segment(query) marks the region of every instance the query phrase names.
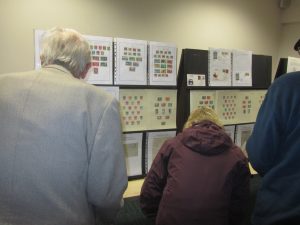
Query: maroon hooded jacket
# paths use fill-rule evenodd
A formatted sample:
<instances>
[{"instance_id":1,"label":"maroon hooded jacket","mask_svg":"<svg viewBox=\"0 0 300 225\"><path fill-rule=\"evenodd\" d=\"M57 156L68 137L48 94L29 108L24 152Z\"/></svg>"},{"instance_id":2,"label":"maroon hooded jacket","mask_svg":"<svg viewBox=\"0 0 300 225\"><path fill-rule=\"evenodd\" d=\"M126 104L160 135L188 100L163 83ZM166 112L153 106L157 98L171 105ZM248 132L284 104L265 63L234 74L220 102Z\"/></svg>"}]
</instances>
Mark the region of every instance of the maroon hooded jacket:
<instances>
[{"instance_id":1,"label":"maroon hooded jacket","mask_svg":"<svg viewBox=\"0 0 300 225\"><path fill-rule=\"evenodd\" d=\"M245 209L249 195L249 186L250 174L247 160L240 149L232 141L222 128L209 121L203 121L183 131L174 138L169 140L164 143L153 162L150 170L146 177L141 191L140 200L141 209L146 216L156 218L156 225L241 225Z\"/></svg>"}]
</instances>

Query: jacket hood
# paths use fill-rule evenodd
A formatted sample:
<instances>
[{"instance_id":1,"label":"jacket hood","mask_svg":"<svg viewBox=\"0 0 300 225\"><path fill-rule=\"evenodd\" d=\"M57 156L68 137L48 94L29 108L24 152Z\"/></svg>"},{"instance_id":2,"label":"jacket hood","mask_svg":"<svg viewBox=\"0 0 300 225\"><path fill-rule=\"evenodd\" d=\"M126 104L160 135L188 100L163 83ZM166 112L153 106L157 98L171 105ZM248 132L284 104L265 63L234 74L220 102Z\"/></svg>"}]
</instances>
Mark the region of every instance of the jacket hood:
<instances>
[{"instance_id":1,"label":"jacket hood","mask_svg":"<svg viewBox=\"0 0 300 225\"><path fill-rule=\"evenodd\" d=\"M181 140L182 144L191 150L199 153L205 155L215 155L220 154L225 151L229 150L233 143L231 139L227 133L220 127L212 122L208 121L202 121L202 122L194 124L192 127L184 129L181 134L182 136Z\"/></svg>"}]
</instances>

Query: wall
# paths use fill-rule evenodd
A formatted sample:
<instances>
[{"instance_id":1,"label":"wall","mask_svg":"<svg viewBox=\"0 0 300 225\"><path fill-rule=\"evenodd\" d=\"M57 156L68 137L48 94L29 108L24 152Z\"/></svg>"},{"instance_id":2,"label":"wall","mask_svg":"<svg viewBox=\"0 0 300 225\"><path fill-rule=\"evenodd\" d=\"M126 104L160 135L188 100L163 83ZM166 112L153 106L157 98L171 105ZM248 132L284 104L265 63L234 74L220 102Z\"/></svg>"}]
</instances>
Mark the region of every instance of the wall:
<instances>
[{"instance_id":1,"label":"wall","mask_svg":"<svg viewBox=\"0 0 300 225\"><path fill-rule=\"evenodd\" d=\"M20 0L0 0L0 26L1 30L0 55L0 73L34 69L34 50L33 29L46 29L56 26L70 27L76 29L84 34L141 39L146 40L172 42L177 44L179 59L182 48L208 49L208 47L219 47L252 50L254 54L273 55L273 71L276 70L280 42L280 38L286 40L281 34L281 13L276 0L196 0L84 0ZM290 28L286 28L285 32L290 32Z\"/></svg>"},{"instance_id":2,"label":"wall","mask_svg":"<svg viewBox=\"0 0 300 225\"><path fill-rule=\"evenodd\" d=\"M278 56L279 54L279 57L285 58L289 56L295 57L299 57L298 53L293 49L294 45L300 38L300 1L298 0L291 0L291 2L290 6L285 9L282 10L281 25L282 23L282 30L280 38L279 51Z\"/></svg>"}]
</instances>

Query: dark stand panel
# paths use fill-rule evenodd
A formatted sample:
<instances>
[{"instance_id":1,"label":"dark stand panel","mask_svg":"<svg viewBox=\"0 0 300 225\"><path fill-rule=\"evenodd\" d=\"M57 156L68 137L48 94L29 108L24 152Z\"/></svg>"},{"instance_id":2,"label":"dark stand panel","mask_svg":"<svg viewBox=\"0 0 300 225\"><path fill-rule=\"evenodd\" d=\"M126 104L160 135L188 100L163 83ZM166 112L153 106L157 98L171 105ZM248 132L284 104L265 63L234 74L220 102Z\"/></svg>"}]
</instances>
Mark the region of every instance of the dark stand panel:
<instances>
[{"instance_id":1,"label":"dark stand panel","mask_svg":"<svg viewBox=\"0 0 300 225\"><path fill-rule=\"evenodd\" d=\"M286 58L280 58L277 69L275 76L275 79L279 77L287 72L287 67L288 59Z\"/></svg>"},{"instance_id":2,"label":"dark stand panel","mask_svg":"<svg viewBox=\"0 0 300 225\"><path fill-rule=\"evenodd\" d=\"M272 70L272 58L271 56L259 55L253 55L252 58L252 88L255 89L266 89L270 86L271 82Z\"/></svg>"},{"instance_id":3,"label":"dark stand panel","mask_svg":"<svg viewBox=\"0 0 300 225\"><path fill-rule=\"evenodd\" d=\"M189 104L190 100L189 96L189 91L187 88L186 74L205 74L207 79L208 69L208 51L203 50L189 49L183 49L182 51L177 80L177 114L176 118L177 128L177 132L180 132L189 114Z\"/></svg>"}]
</instances>

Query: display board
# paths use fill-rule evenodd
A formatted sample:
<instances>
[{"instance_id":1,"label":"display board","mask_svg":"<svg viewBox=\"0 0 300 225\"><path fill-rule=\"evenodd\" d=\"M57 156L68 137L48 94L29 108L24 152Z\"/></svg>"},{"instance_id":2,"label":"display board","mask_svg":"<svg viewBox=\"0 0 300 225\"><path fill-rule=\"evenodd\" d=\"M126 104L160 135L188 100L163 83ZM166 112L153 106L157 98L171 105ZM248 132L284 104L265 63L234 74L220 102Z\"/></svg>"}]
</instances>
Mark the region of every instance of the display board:
<instances>
[{"instance_id":1,"label":"display board","mask_svg":"<svg viewBox=\"0 0 300 225\"><path fill-rule=\"evenodd\" d=\"M222 118L222 121L226 124L232 124L244 122L249 122L255 120L259 105L254 99L258 96L262 95L261 91L265 92L271 83L272 57L264 55L258 55L247 52L245 53L245 59L241 62L246 62L247 65L251 62L251 72L252 86L242 86L238 84L235 86L229 85L229 81L227 87L223 82L223 86L219 85L211 86L211 81L209 76L214 76L211 73L210 62L214 57L214 51L217 52L216 61L218 55L227 52L223 54L226 59L220 60L219 64L224 66L223 70L226 66L229 68L229 59L227 50L215 48L217 49L204 50L192 49L183 49L181 56L177 79L177 129L181 130L191 111L192 110L203 105L210 106L215 109ZM190 85L190 83L194 83L193 77L197 77L198 76L205 81L205 86L201 85ZM241 66L247 71L250 71L247 66ZM236 51L236 55L241 54L242 51ZM254 92L242 92L240 91L256 91ZM251 59L249 59L249 55L251 55ZM239 69L233 69L237 71Z\"/></svg>"},{"instance_id":2,"label":"display board","mask_svg":"<svg viewBox=\"0 0 300 225\"><path fill-rule=\"evenodd\" d=\"M236 50L229 51L225 49L211 48L209 50L187 49L183 49L181 56L177 79L177 130L180 132L191 111L204 106L209 107L215 110L222 121L226 132L237 145L240 146L246 156L245 146L249 136L252 131L258 111L263 101L267 90L271 83L272 57L270 56L251 54L253 52ZM252 175L256 173L249 164ZM230 72L232 69L231 78L227 76ZM231 54L231 59L228 55Z\"/></svg>"}]
</instances>

